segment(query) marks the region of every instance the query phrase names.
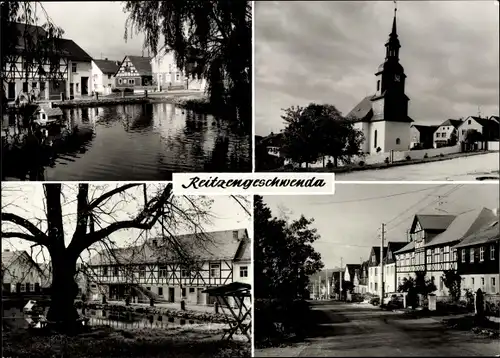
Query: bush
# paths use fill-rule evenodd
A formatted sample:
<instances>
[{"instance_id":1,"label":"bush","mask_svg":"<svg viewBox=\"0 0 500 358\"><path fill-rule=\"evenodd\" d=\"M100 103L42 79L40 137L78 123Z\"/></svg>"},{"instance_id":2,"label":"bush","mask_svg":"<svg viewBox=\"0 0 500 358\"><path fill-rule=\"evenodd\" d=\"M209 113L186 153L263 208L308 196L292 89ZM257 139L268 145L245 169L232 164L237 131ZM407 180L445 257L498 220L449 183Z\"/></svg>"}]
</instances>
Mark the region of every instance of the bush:
<instances>
[{"instance_id":1,"label":"bush","mask_svg":"<svg viewBox=\"0 0 500 358\"><path fill-rule=\"evenodd\" d=\"M284 167L285 170L293 170L293 165L291 164L286 164Z\"/></svg>"},{"instance_id":2,"label":"bush","mask_svg":"<svg viewBox=\"0 0 500 358\"><path fill-rule=\"evenodd\" d=\"M440 152L439 157L444 157L444 155L445 154L441 153Z\"/></svg>"},{"instance_id":3,"label":"bush","mask_svg":"<svg viewBox=\"0 0 500 358\"><path fill-rule=\"evenodd\" d=\"M411 156L407 155L409 156L406 156L406 160L408 161L411 160Z\"/></svg>"},{"instance_id":4,"label":"bush","mask_svg":"<svg viewBox=\"0 0 500 358\"><path fill-rule=\"evenodd\" d=\"M378 154L381 150L381 148L379 147L377 147L376 151Z\"/></svg>"},{"instance_id":5,"label":"bush","mask_svg":"<svg viewBox=\"0 0 500 358\"><path fill-rule=\"evenodd\" d=\"M384 163L389 164L389 157L386 157L384 161Z\"/></svg>"},{"instance_id":6,"label":"bush","mask_svg":"<svg viewBox=\"0 0 500 358\"><path fill-rule=\"evenodd\" d=\"M326 163L326 168L330 169L334 168L334 166L331 160L328 160L327 165Z\"/></svg>"},{"instance_id":7,"label":"bush","mask_svg":"<svg viewBox=\"0 0 500 358\"><path fill-rule=\"evenodd\" d=\"M500 302L492 302L486 301L485 304L485 315L488 316L500 317Z\"/></svg>"},{"instance_id":8,"label":"bush","mask_svg":"<svg viewBox=\"0 0 500 358\"><path fill-rule=\"evenodd\" d=\"M423 158L426 159L428 158L428 154L426 152Z\"/></svg>"},{"instance_id":9,"label":"bush","mask_svg":"<svg viewBox=\"0 0 500 358\"><path fill-rule=\"evenodd\" d=\"M360 161L358 164L360 165L358 166L364 166L365 164L365 162L364 161Z\"/></svg>"}]
</instances>

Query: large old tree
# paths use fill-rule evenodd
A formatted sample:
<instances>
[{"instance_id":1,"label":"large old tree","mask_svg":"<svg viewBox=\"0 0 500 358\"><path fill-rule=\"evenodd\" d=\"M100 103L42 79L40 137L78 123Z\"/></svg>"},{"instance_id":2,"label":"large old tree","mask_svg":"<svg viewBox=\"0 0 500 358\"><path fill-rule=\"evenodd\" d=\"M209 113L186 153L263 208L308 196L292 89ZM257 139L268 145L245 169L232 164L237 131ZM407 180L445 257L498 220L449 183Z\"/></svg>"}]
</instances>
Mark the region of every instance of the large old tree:
<instances>
[{"instance_id":1,"label":"large old tree","mask_svg":"<svg viewBox=\"0 0 500 358\"><path fill-rule=\"evenodd\" d=\"M151 50L154 55L162 51L173 51L178 68L185 70L187 74L200 75L207 80L210 101L217 115L236 120L246 125L251 124L251 98L252 26L251 1L209 0L205 1L191 0L171 0L158 2L148 1L125 1L124 11L129 15L126 25L125 39L129 33L129 28L145 34L145 47Z\"/></svg>"},{"instance_id":2,"label":"large old tree","mask_svg":"<svg viewBox=\"0 0 500 358\"><path fill-rule=\"evenodd\" d=\"M30 241L33 247L42 246L48 251L51 260L52 276L51 302L48 314L48 321L57 322L64 331L73 328L78 315L74 305L74 300L77 294L75 279L77 272L77 261L84 252L90 251L94 244L105 242L107 247L113 243L111 235L121 230L134 229L138 232L152 232L153 227L161 231L165 240L170 240L172 245L178 245L172 232L182 225L200 230L210 214L209 208L211 201L202 197L179 197L172 195L172 183L157 186L142 184L124 184L113 187L84 184L63 185L59 184L43 184L43 203L36 203L44 208L44 217L31 217L34 213L27 211L23 218L15 208L24 208L13 200L2 200L2 239L17 238ZM4 186L3 189L12 196L13 191L21 192L24 188L17 186ZM244 207L242 199L235 197Z\"/></svg>"}]
</instances>

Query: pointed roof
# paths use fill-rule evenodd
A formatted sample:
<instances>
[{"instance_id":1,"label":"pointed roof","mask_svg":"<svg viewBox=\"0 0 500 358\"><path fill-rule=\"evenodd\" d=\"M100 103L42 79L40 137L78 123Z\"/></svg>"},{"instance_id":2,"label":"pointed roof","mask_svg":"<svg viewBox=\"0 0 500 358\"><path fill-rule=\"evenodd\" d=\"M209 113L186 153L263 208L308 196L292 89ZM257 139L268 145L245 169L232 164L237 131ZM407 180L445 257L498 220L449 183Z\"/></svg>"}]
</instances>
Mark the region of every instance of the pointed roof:
<instances>
[{"instance_id":1,"label":"pointed roof","mask_svg":"<svg viewBox=\"0 0 500 358\"><path fill-rule=\"evenodd\" d=\"M470 210L460 214L454 219L446 230L432 238L429 242L424 245L426 247L430 247L450 243L455 241L459 241L490 223L497 217L492 210L485 208Z\"/></svg>"},{"instance_id":2,"label":"pointed roof","mask_svg":"<svg viewBox=\"0 0 500 358\"><path fill-rule=\"evenodd\" d=\"M140 76L152 76L152 71L151 58L149 57L126 55L128 56L125 56L121 63L116 72L120 69L123 64L124 61L128 58Z\"/></svg>"},{"instance_id":3,"label":"pointed roof","mask_svg":"<svg viewBox=\"0 0 500 358\"><path fill-rule=\"evenodd\" d=\"M413 231L418 220L423 230L446 230L451 223L455 219L456 215L430 214L416 214L411 229Z\"/></svg>"},{"instance_id":4,"label":"pointed roof","mask_svg":"<svg viewBox=\"0 0 500 358\"><path fill-rule=\"evenodd\" d=\"M410 242L402 248L392 253L396 254L399 254L411 251L413 251L415 247L415 243L416 242L412 241Z\"/></svg>"},{"instance_id":5,"label":"pointed roof","mask_svg":"<svg viewBox=\"0 0 500 358\"><path fill-rule=\"evenodd\" d=\"M99 59L95 59L93 60L97 67L101 70L103 74L115 74L119 68L118 64L117 66L117 61L115 61L104 59L106 60Z\"/></svg>"},{"instance_id":6,"label":"pointed roof","mask_svg":"<svg viewBox=\"0 0 500 358\"><path fill-rule=\"evenodd\" d=\"M463 122L462 120L448 119L447 120L443 122L440 126L453 126L454 128L458 128Z\"/></svg>"},{"instance_id":7,"label":"pointed roof","mask_svg":"<svg viewBox=\"0 0 500 358\"><path fill-rule=\"evenodd\" d=\"M373 95L369 95L364 98L347 114L346 118L354 121L367 120L371 119L373 115L372 104L371 99L375 96Z\"/></svg>"}]
</instances>

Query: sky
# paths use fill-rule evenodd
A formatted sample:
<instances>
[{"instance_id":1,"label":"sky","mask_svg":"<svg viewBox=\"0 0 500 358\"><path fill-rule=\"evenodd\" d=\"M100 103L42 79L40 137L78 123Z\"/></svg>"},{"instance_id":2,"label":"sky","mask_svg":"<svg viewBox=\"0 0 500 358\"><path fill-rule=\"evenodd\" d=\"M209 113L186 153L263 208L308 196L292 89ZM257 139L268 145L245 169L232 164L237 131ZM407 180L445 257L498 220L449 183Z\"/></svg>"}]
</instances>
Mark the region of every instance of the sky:
<instances>
[{"instance_id":1,"label":"sky","mask_svg":"<svg viewBox=\"0 0 500 358\"><path fill-rule=\"evenodd\" d=\"M392 185L378 184L336 184L335 194L330 196L264 196L264 201L270 208L274 216L296 219L302 214L307 218L315 218L312 227L316 228L321 238L312 245L320 253L326 269L340 267L342 257L344 264L358 264L368 259L372 246L380 246L381 223L386 223L386 241L406 241L406 232L410 227L415 214L458 214L466 211L484 207L495 210L499 205L499 189L498 184L427 185L405 184Z\"/></svg>"},{"instance_id":2,"label":"sky","mask_svg":"<svg viewBox=\"0 0 500 358\"><path fill-rule=\"evenodd\" d=\"M96 59L105 58L112 60L121 60L127 55L142 56L143 35L134 35L132 39L124 40L125 24L128 15L123 12L124 5L119 1L85 1L57 2L42 2L42 4L55 25L62 28L65 32L63 38L71 39L75 42L92 57ZM44 16L40 16L42 24L45 20Z\"/></svg>"},{"instance_id":3,"label":"sky","mask_svg":"<svg viewBox=\"0 0 500 358\"><path fill-rule=\"evenodd\" d=\"M266 135L284 128L281 109L294 105L306 106L311 102L333 104L345 115L366 96L373 94L376 88L375 71L385 58L385 45L392 26L394 7L393 1L262 1L255 4L255 126L257 135ZM499 14L498 1L398 1L397 29L401 44L400 61L406 72L406 93L409 97L409 115L417 124L439 124L448 119L478 115L478 105L482 115L499 115Z\"/></svg>"},{"instance_id":4,"label":"sky","mask_svg":"<svg viewBox=\"0 0 500 358\"><path fill-rule=\"evenodd\" d=\"M45 219L43 185L39 183L20 183L3 182L2 187L2 211L17 214L33 223L38 224L37 218ZM213 196L208 208L212 216L209 223L202 224L205 231L231 230L235 229L246 228L250 237L253 237L253 226L251 218L235 200L228 196ZM131 194L123 199L115 196L105 205L104 210L113 209L115 220L124 220L135 214L142 208L143 202L142 188L127 191ZM77 184L67 184L63 186L62 195L64 226L66 237L66 246L68 246L75 228L76 218L76 200ZM139 230L123 230L109 236L114 241L118 247L126 247L129 243L137 242ZM15 238L2 239L2 245L4 249L17 250L26 250L30 253L30 246L34 243ZM90 192L97 188L95 197L125 183L102 186L90 185ZM192 226L178 227L176 234L192 233ZM36 248L33 255L37 262L44 262L43 257ZM2 225L2 232L15 231L12 226ZM148 192L152 196L152 191L158 188L158 184L148 185ZM251 205L251 197L247 197L250 202L239 201L250 211ZM101 216L103 226L107 226L105 221L110 222L109 218ZM158 231L154 230L148 237L153 237ZM86 259L88 255L86 251L81 257ZM47 250L43 255L48 258ZM145 242L140 238L139 243ZM100 249L100 245L96 245L97 249ZM140 199L135 201L134 197ZM202 197L197 200L204 200Z\"/></svg>"}]
</instances>

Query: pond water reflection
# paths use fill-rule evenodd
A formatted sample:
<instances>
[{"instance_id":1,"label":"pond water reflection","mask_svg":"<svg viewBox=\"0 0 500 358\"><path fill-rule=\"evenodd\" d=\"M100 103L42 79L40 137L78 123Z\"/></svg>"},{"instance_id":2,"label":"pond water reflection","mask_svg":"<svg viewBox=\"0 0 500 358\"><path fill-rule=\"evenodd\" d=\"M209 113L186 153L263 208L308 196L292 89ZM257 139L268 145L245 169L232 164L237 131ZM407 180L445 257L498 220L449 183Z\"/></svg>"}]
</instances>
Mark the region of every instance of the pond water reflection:
<instances>
[{"instance_id":1,"label":"pond water reflection","mask_svg":"<svg viewBox=\"0 0 500 358\"><path fill-rule=\"evenodd\" d=\"M240 133L225 122L215 120L212 116L197 114L166 103L136 105L121 105L98 108L84 108L64 110L65 125L54 127L46 134L44 140L47 144L42 151L36 147L18 143L26 143L27 131L21 127L13 117L3 117L2 138L5 145L12 147L14 142L23 149L2 154L4 179L59 180L170 180L173 172L251 172L251 135L247 133Z\"/></svg>"}]
</instances>

